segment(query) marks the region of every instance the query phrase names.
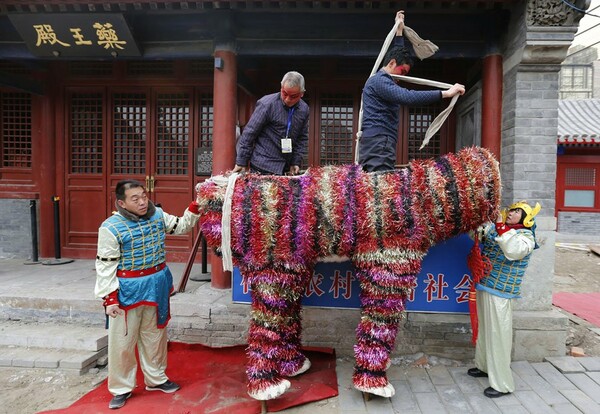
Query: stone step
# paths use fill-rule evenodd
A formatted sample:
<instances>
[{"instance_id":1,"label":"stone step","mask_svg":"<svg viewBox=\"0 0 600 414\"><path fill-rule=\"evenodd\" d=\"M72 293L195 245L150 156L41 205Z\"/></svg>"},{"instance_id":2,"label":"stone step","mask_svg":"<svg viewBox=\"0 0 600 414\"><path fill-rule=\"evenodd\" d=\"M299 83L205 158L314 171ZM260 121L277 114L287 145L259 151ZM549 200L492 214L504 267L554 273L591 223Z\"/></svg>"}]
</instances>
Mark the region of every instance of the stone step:
<instances>
[{"instance_id":1,"label":"stone step","mask_svg":"<svg viewBox=\"0 0 600 414\"><path fill-rule=\"evenodd\" d=\"M96 352L106 348L108 344L108 338L107 331L101 327L93 327L74 324L48 323L27 323L19 321L0 321L0 346L11 346L31 348L42 348Z\"/></svg>"},{"instance_id":2,"label":"stone step","mask_svg":"<svg viewBox=\"0 0 600 414\"><path fill-rule=\"evenodd\" d=\"M106 365L107 347L98 351L87 351L68 349L56 349L32 347L8 346L0 346L0 367L39 368L56 368L64 371L81 375L86 373L93 367Z\"/></svg>"},{"instance_id":3,"label":"stone step","mask_svg":"<svg viewBox=\"0 0 600 414\"><path fill-rule=\"evenodd\" d=\"M106 365L107 361L108 332L102 328L60 323L46 322L33 323L3 319L0 323L0 367L6 367L59 369L63 371L80 375L88 372L90 368Z\"/></svg>"}]
</instances>

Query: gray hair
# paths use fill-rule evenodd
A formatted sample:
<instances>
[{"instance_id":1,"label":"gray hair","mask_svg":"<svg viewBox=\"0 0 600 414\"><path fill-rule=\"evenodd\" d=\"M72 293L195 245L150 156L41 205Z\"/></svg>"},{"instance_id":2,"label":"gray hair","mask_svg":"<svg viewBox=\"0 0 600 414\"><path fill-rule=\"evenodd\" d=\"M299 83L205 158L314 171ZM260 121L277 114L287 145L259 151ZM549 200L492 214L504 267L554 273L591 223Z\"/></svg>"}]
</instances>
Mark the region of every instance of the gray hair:
<instances>
[{"instance_id":1,"label":"gray hair","mask_svg":"<svg viewBox=\"0 0 600 414\"><path fill-rule=\"evenodd\" d=\"M282 87L286 85L290 87L300 87L302 93L305 91L305 81L303 76L298 72L294 71L290 71L285 74L281 82Z\"/></svg>"}]
</instances>

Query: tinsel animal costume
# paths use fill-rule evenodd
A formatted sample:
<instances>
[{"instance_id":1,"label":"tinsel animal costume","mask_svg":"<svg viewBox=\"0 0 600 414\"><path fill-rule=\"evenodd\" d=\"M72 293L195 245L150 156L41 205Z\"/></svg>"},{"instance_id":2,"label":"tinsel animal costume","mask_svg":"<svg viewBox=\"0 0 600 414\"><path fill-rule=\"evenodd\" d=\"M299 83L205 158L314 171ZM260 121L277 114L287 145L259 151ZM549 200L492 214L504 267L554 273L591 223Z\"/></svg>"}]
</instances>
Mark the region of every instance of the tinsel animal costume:
<instances>
[{"instance_id":1,"label":"tinsel animal costume","mask_svg":"<svg viewBox=\"0 0 600 414\"><path fill-rule=\"evenodd\" d=\"M432 245L462 233L474 230L483 223L495 219L500 199L500 176L497 162L487 149L472 147L434 159L413 160L407 168L388 172L364 173L359 165L334 166L311 168L302 176L290 177L243 175L237 179L231 201L231 247L233 262L247 279L252 290L251 321L248 334L248 393L255 398L263 400L277 398L291 385L284 377L296 375L311 366L300 350L301 318L300 300L318 259L329 256L349 257L355 267L361 286L361 319L356 332L354 385L358 390L388 397L394 394L394 387L387 381L386 373L407 298L414 286L425 255ZM200 185L200 224L209 246L220 248L222 233L222 210L226 189L209 180Z\"/></svg>"}]
</instances>

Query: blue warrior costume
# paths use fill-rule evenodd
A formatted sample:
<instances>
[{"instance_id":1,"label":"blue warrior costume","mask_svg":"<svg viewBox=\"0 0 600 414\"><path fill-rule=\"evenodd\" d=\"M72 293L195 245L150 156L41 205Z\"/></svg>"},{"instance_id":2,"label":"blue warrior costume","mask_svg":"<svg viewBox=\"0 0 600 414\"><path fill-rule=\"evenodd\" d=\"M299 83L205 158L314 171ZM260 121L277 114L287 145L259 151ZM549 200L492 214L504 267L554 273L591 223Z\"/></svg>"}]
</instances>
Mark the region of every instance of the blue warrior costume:
<instances>
[{"instance_id":1,"label":"blue warrior costume","mask_svg":"<svg viewBox=\"0 0 600 414\"><path fill-rule=\"evenodd\" d=\"M118 241L121 248L121 255L117 267L117 274L119 282L118 299L121 308L127 310L143 305L157 306L157 323L159 328L165 327L170 318L169 305L169 297L173 290L173 279L169 269L165 264L165 252L164 248L165 230L164 213L162 209L156 208L154 214L146 220L142 220L138 222L132 221L119 214L115 214L103 222L101 227L108 229ZM135 276L129 272L137 272ZM142 275L146 269L147 275Z\"/></svg>"},{"instance_id":2,"label":"blue warrior costume","mask_svg":"<svg viewBox=\"0 0 600 414\"><path fill-rule=\"evenodd\" d=\"M497 231L495 226L489 226L483 242L483 254L490 260L492 267L490 274L483 278L477 286L477 290L483 290L495 295L506 298L516 298L520 297L520 290L522 279L530 259L531 253L526 254L525 256L519 259L513 260L508 259L496 239L500 236ZM520 229L514 229L516 239L526 238L531 239L534 243L534 236L532 230L524 228Z\"/></svg>"},{"instance_id":3,"label":"blue warrior costume","mask_svg":"<svg viewBox=\"0 0 600 414\"><path fill-rule=\"evenodd\" d=\"M96 297L105 298L105 305L117 304L125 312L110 319L108 341L108 356L109 360L108 389L115 397L122 397L122 403L114 408L122 406L136 385L137 360L135 350L137 346L146 389L154 390L169 381L165 373L167 362L167 333L165 328L170 318L169 298L173 288L173 279L165 260L165 238L167 234L181 234L189 232L196 224L199 218L197 204L193 201L182 217L170 215L148 201L148 209L144 216L138 216L119 206L119 211L104 221L99 229L96 269L97 275L95 290Z\"/></svg>"},{"instance_id":4,"label":"blue warrior costume","mask_svg":"<svg viewBox=\"0 0 600 414\"><path fill-rule=\"evenodd\" d=\"M489 377L490 386L483 393L492 399L514 391L515 385L510 366L512 349L512 315L513 299L520 297L521 284L533 250L538 247L535 238L535 224L534 219L541 207L537 203L534 209L522 200L510 206L508 211L521 210L521 222L517 224L509 224L502 222L488 225L484 230L482 255L488 258L491 264L491 268L488 274L484 276L476 286L477 292L476 302L479 327L476 344L475 361L476 368L469 369L468 374L475 377Z\"/></svg>"}]
</instances>

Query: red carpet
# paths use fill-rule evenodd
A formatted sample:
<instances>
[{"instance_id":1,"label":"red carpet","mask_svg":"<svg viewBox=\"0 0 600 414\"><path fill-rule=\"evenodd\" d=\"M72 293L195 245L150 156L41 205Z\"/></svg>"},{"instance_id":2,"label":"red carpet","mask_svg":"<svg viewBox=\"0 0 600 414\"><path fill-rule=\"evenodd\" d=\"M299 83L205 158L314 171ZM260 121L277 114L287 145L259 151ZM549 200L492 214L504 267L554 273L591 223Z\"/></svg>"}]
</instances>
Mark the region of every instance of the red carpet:
<instances>
[{"instance_id":1,"label":"red carpet","mask_svg":"<svg viewBox=\"0 0 600 414\"><path fill-rule=\"evenodd\" d=\"M591 323L600 328L600 292L590 293L575 293L559 292L554 294L553 295L553 303L554 305Z\"/></svg>"},{"instance_id":2,"label":"red carpet","mask_svg":"<svg viewBox=\"0 0 600 414\"><path fill-rule=\"evenodd\" d=\"M125 406L118 410L119 414L133 413L138 414L195 413L228 414L261 414L260 402L249 397L247 393L245 367L246 361L245 346L239 346L223 348L211 348L197 344L169 343L167 376L171 379L181 385L181 389L173 394L145 390L142 374L138 369L137 387ZM292 386L282 397L267 402L268 412L280 411L293 406L337 396L338 392L335 364L335 350L327 348L305 348L305 353L312 363L312 367L304 374L290 379ZM43 413L92 414L117 411L107 409L111 397L105 380L101 385L84 396L66 409L47 411Z\"/></svg>"}]
</instances>

